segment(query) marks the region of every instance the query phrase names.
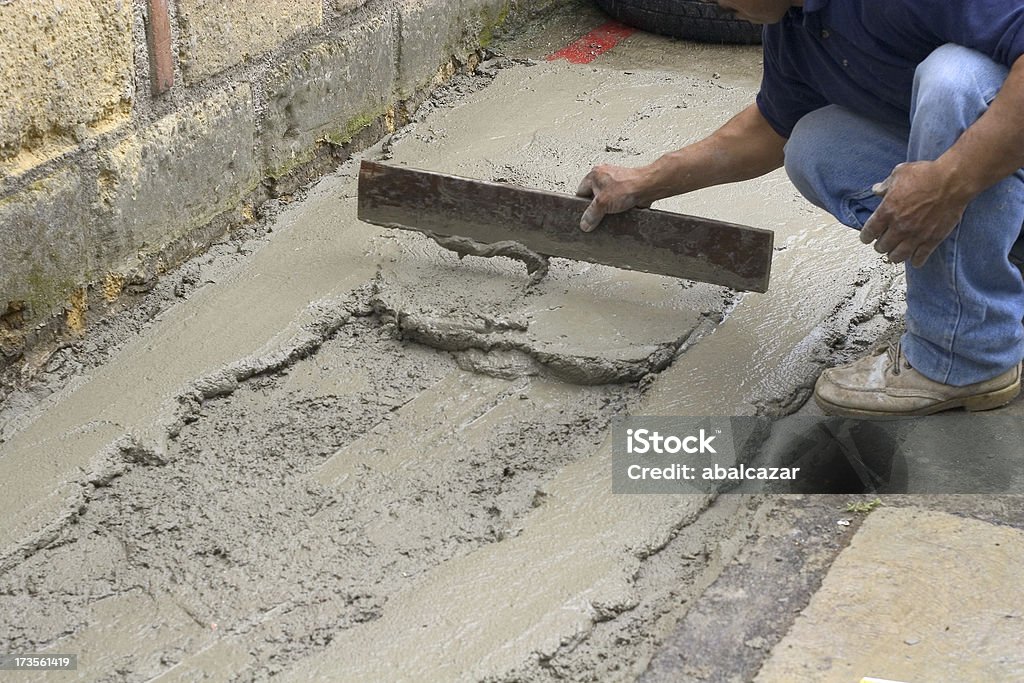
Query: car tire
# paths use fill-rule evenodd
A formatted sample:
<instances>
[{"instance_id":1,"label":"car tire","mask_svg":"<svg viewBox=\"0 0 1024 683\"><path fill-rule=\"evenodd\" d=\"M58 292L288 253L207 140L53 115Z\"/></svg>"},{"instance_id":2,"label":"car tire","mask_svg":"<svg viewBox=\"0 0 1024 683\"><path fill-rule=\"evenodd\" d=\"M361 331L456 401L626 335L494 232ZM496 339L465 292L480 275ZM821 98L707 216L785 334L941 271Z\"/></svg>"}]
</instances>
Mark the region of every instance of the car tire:
<instances>
[{"instance_id":1,"label":"car tire","mask_svg":"<svg viewBox=\"0 0 1024 683\"><path fill-rule=\"evenodd\" d=\"M596 0L597 4L608 14L622 23L647 31L682 39L716 43L757 44L761 42L761 27L746 21L736 19L731 13L719 7L715 2L708 0Z\"/></svg>"}]
</instances>

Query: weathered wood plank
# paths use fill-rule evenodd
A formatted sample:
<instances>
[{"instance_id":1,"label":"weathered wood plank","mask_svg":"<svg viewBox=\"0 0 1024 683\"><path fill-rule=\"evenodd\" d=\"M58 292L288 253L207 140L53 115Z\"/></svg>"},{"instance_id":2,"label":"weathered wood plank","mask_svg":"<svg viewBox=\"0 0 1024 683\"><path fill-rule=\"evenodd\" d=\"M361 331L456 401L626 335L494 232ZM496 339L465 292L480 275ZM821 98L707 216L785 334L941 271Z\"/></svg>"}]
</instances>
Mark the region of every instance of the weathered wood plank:
<instances>
[{"instance_id":1,"label":"weathered wood plank","mask_svg":"<svg viewBox=\"0 0 1024 683\"><path fill-rule=\"evenodd\" d=\"M542 255L567 258L722 285L739 290L765 292L768 287L773 249L773 232L726 222L650 209L636 209L606 217L598 229L588 234L578 229L579 219L590 201L586 198L388 165L363 160L360 171L358 198L358 218L364 222L450 236L463 236L486 244L511 239Z\"/></svg>"}]
</instances>

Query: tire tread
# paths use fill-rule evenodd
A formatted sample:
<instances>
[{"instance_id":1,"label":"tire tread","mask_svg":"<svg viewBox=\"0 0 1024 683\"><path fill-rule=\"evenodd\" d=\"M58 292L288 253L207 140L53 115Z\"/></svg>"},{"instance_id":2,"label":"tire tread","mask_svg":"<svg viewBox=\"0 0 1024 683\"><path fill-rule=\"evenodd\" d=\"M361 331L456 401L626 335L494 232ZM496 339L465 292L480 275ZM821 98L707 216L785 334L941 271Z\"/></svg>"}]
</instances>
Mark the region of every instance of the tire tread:
<instances>
[{"instance_id":1,"label":"tire tread","mask_svg":"<svg viewBox=\"0 0 1024 683\"><path fill-rule=\"evenodd\" d=\"M746 21L738 20L714 3L703 0L596 0L597 4L607 13L617 20L630 26L672 37L703 42L743 44L759 44L761 40L761 28Z\"/></svg>"}]
</instances>

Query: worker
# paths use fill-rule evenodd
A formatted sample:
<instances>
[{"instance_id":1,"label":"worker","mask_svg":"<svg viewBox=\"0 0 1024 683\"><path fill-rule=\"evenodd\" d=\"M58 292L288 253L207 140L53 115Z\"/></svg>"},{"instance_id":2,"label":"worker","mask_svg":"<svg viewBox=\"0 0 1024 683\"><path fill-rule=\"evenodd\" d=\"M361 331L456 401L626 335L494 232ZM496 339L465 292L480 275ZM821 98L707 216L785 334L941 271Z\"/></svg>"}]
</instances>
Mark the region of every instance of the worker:
<instances>
[{"instance_id":1,"label":"worker","mask_svg":"<svg viewBox=\"0 0 1024 683\"><path fill-rule=\"evenodd\" d=\"M847 365L824 370L815 385L815 400L827 414L857 417L923 415L957 407L984 411L1007 403L1019 393L1024 343L1024 280L1016 264L1024 250L1024 148L1024 3L1016 0L721 0L717 3L740 18L763 25L763 75L756 101L708 137L636 169L599 164L584 177L577 194L594 198L581 218L581 230L593 231L604 216L705 187L753 178L783 166L795 186L808 200L860 232L860 240L895 263L905 263L907 290L906 328L897 344Z\"/></svg>"}]
</instances>

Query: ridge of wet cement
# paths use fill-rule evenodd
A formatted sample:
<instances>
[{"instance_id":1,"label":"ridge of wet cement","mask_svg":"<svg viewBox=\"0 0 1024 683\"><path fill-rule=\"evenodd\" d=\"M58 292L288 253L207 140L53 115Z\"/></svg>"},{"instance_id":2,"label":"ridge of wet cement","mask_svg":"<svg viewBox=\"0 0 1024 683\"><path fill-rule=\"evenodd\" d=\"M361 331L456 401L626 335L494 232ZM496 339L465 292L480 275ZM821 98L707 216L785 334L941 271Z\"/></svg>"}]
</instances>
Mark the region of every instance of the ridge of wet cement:
<instances>
[{"instance_id":1,"label":"ridge of wet cement","mask_svg":"<svg viewBox=\"0 0 1024 683\"><path fill-rule=\"evenodd\" d=\"M393 326L397 338L416 342L435 349L456 353L461 367L488 375L505 378L546 374L569 383L583 385L620 384L638 381L648 375L660 372L672 362L676 352L690 337L690 330L675 340L660 344L642 359L615 359L544 351L539 349L536 342L523 334L530 328L527 321L492 318L485 314L463 317L448 317L393 307L377 292L369 302L384 324Z\"/></svg>"},{"instance_id":2,"label":"ridge of wet cement","mask_svg":"<svg viewBox=\"0 0 1024 683\"><path fill-rule=\"evenodd\" d=\"M648 545L634 550L637 561L629 578L632 589L628 600L590 603L595 613L588 629L562 642L552 651L540 653L507 673L507 680L553 681L574 680L631 680L640 674L655 651L661 636L670 630L681 612L687 610L733 559L745 541L758 527L756 519L761 501L757 497L720 496L709 498L704 506L695 509L666 529L666 533Z\"/></svg>"},{"instance_id":3,"label":"ridge of wet cement","mask_svg":"<svg viewBox=\"0 0 1024 683\"><path fill-rule=\"evenodd\" d=\"M288 396L289 386L303 386L304 376L318 367L332 367L331 376L344 370L333 365L339 357L339 344L367 349L385 342L397 349L404 348L413 358L430 357L432 367L451 372L451 364L437 363L444 355L431 350L394 341L373 318L350 319L338 331L345 339L334 336L327 341L330 358L322 358L323 350L300 359L292 351L305 345L300 342L261 356L260 361L236 364L237 374L214 373L208 380L197 381L192 389L206 398L196 421L187 421L176 439L171 441L169 454L158 463L152 460L147 448L135 459L155 465L152 473L143 475L140 461L95 489L90 508L82 510L77 523L68 528L61 539L44 550L44 555L22 562L20 567L5 572L0 578L0 602L21 594L24 599L33 595L52 600L49 612L60 614L63 597L60 591L28 592L30 586L62 581L61 567L88 567L87 576L76 581L114 583L125 590L104 588L102 601L132 600L132 586L150 575L154 585L163 587L139 599L183 612L191 626L182 626L182 633L158 646L166 648L159 658L173 663L182 637L217 648L229 647L220 643L242 643L242 650L259 653L244 677L248 680L261 680L277 671L298 655L322 647L334 631L374 619L380 612L387 592L405 584L407 574L423 571L423 560L430 566L455 552L465 552L466 544L492 543L516 534L517 516L544 504L545 498L538 475L553 471L596 438L603 430L602 423L622 408L615 396L625 388L557 388L556 383L538 392L538 385L490 380L463 380L503 387L493 399L485 400L474 413L493 423L481 426L491 439L474 445L448 468L433 467L407 483L393 477L381 479L370 472L362 473L349 493L303 482L302 476L286 486L284 499L290 509L306 511L292 519L301 526L287 533L298 536L300 543L286 553L288 565L305 565L309 559L327 552L318 546L301 547L318 539L331 538L330 550L309 574L310 580L299 580L299 585L275 597L275 589L264 587L267 597L256 595L252 598L263 605L258 611L235 612L234 599L229 599L225 608L215 594L204 593L202 599L176 594L173 585L182 581L182 576L168 586L165 573L176 567L199 567L207 563L216 576L224 576L233 581L240 581L242 568L259 566L264 563L245 559L251 551L244 546L253 533L248 524L233 531L225 527L211 527L191 517L198 512L204 518L221 516L216 511L228 505L234 509L242 500L232 501L231 486L211 488L226 497L223 502L205 497L211 474L218 474L225 466L233 471L230 454L239 450L263 449L267 440L275 443L296 426L290 426L290 405L302 405ZM387 430L393 414L398 422L405 400L399 390L392 396L385 396L372 421L358 429L343 428L339 435L351 438L375 423ZM271 450L257 456L274 472L286 472L295 468L295 475L301 475L315 462L300 448L293 450L288 460L276 465ZM462 487L478 490L482 486L498 495L479 498L480 507L461 501L467 516L461 514L454 519L459 523L446 533L438 533L437 524L445 525L448 514L438 515L464 496L478 497ZM519 420L526 420L526 428L540 430L537 436L507 430L512 427L494 407L510 403ZM153 656L142 651L131 660L135 672L153 674L160 670ZM108 567L118 544L128 547L125 568L116 572ZM43 633L49 620L22 619L22 633ZM89 591L75 590L84 601L76 607L69 600L67 608L80 619L88 617L80 611L90 604ZM244 465L238 474L251 484L268 475L259 467L248 471ZM234 445L224 439L232 425L243 426L242 443ZM253 514L260 536L270 531L264 525L272 520L257 509ZM415 382L414 389L430 386L439 371L435 368ZM48 640L27 641L23 635L12 641L20 647L46 647ZM187 479L196 490L193 495L184 489L158 484ZM281 557L280 549L274 544L266 545L275 536L268 536L260 545L276 557ZM379 566L371 570L353 559L379 557ZM415 369L408 361L392 362L388 372ZM353 513L359 518L356 537L345 530ZM272 491L279 486L277 476L271 475L262 490ZM527 459L519 444L532 443L537 450ZM67 561L87 551L95 561ZM338 586L331 583L331 576L344 575L348 583ZM563 394L567 397L582 396L567 403L559 398L549 407L549 400ZM184 546L174 540L183 534L196 538ZM193 463L193 458L210 446L214 452ZM277 579L281 581L296 581L290 570ZM366 496L380 486L390 493ZM172 499L159 503L161 491L166 491ZM317 423L305 428L312 435L317 436ZM315 442L320 450L326 445L321 434ZM385 385L393 383L389 376L376 380ZM327 399L318 399L306 408L315 408ZM399 516L391 518L377 503ZM520 479L519 483L502 493L501 489ZM372 335L377 342L367 344L366 334ZM363 371L363 363L356 361L353 367ZM311 414L304 421L321 422ZM304 530L304 520L310 520L311 528ZM251 502L244 502L243 508L252 510ZM225 456L227 460L218 468L219 458ZM473 477L481 474L485 477L475 483ZM365 399L354 396L356 406ZM211 623L218 627L217 634L211 631ZM422 476L427 476L435 483L424 482ZM551 413L565 416L551 420ZM540 449L542 443L551 443L547 449ZM187 505L175 501L183 496ZM244 436L251 428L255 432L250 436ZM292 635L283 637L282 628ZM349 411L340 403L337 409ZM343 311L335 320L346 317ZM308 396L323 396L320 391ZM241 375L251 376L238 382ZM181 469L191 473L183 477ZM109 539L118 539L113 547ZM287 420L277 414L283 411ZM115 650L120 644L110 643ZM133 446L125 444L131 453ZM468 455L471 462L462 461ZM194 652L195 644L187 649Z\"/></svg>"},{"instance_id":4,"label":"ridge of wet cement","mask_svg":"<svg viewBox=\"0 0 1024 683\"><path fill-rule=\"evenodd\" d=\"M178 406L172 418L143 435L130 432L123 434L98 453L88 468L78 479L68 482L72 491L54 520L38 532L24 539L0 557L0 575L53 543L87 510L95 489L105 487L134 467L162 466L168 463L168 439L177 437L185 424L195 421L204 403L212 399L229 395L238 389L241 383L256 376L279 372L314 353L320 345L350 319L358 307L347 301L317 301L304 311L307 320L301 323L300 331L286 343L263 354L248 357L195 380L184 388L174 399Z\"/></svg>"},{"instance_id":5,"label":"ridge of wet cement","mask_svg":"<svg viewBox=\"0 0 1024 683\"><path fill-rule=\"evenodd\" d=\"M488 244L482 243L467 237L439 235L428 231L424 233L441 246L458 254L460 259L468 255L488 258L497 256L501 256L520 261L525 265L530 276L530 284L535 285L542 281L548 273L550 266L548 257L538 254L519 242L506 240Z\"/></svg>"},{"instance_id":6,"label":"ridge of wet cement","mask_svg":"<svg viewBox=\"0 0 1024 683\"><path fill-rule=\"evenodd\" d=\"M784 417L800 409L810 398L818 376L825 367L850 362L872 347L879 345L897 334L902 325L901 307L905 298L905 283L899 271L883 264L865 266L858 272L853 284L824 317L793 349L786 374L788 387L775 387L753 398L756 414L771 417Z\"/></svg>"}]
</instances>

